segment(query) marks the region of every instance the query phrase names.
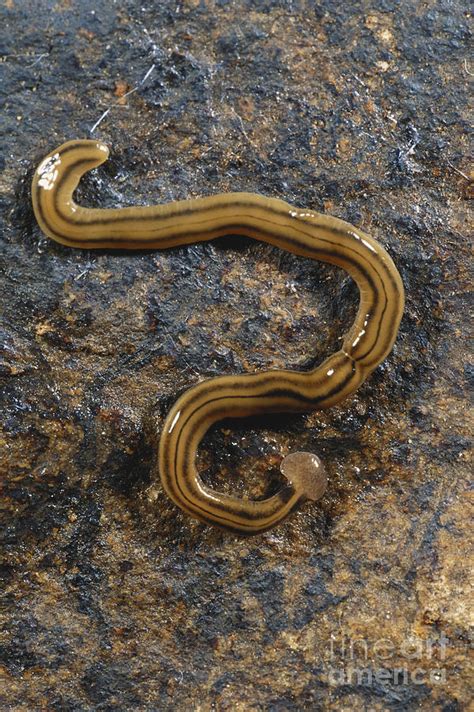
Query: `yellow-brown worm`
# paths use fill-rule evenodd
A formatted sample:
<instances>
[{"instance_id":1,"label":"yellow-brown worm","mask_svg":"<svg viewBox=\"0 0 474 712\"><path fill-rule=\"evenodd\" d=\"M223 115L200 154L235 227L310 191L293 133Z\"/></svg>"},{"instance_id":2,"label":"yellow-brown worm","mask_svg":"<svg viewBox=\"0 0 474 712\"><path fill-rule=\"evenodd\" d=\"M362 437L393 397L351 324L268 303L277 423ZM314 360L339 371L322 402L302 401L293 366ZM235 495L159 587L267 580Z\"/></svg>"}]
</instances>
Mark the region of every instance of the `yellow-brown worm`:
<instances>
[{"instance_id":1,"label":"yellow-brown worm","mask_svg":"<svg viewBox=\"0 0 474 712\"><path fill-rule=\"evenodd\" d=\"M260 501L246 500L217 492L203 483L195 464L197 449L206 431L217 421L230 417L243 417L274 412L304 412L330 407L354 392L392 349L404 308L404 290L400 276L390 256L378 242L354 226L337 218L293 207L282 200L249 193L230 193L154 206L111 209L84 208L74 202L73 194L83 174L103 163L108 158L108 147L94 140L78 140L65 143L45 157L35 172L32 185L32 196L35 215L43 232L58 243L77 248L161 249L208 240L230 234L238 234L266 242L300 256L333 264L345 269L358 285L360 298L357 315L338 352L310 371L270 370L258 373L216 377L193 386L178 399L166 418L160 440L157 465L165 491L184 511L205 522L242 534L257 534L272 527L286 517L301 500L319 498L325 489L325 475L319 459L310 453L294 453L283 460L281 469L288 482L275 494Z\"/></svg>"}]
</instances>

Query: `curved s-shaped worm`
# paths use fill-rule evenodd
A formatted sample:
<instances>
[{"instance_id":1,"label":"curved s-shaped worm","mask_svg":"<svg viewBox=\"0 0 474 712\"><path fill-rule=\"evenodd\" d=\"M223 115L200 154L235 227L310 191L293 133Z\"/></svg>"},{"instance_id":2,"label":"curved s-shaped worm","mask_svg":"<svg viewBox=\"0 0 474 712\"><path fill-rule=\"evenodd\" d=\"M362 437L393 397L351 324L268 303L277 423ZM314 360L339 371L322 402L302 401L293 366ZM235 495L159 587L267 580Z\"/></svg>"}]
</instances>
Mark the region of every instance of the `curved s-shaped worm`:
<instances>
[{"instance_id":1,"label":"curved s-shaped worm","mask_svg":"<svg viewBox=\"0 0 474 712\"><path fill-rule=\"evenodd\" d=\"M346 270L359 286L360 300L357 316L339 351L309 372L278 370L242 375L224 376L201 382L184 393L173 406L165 421L159 447L158 467L165 491L182 509L200 520L243 534L257 534L277 524L303 499L318 499L324 490L325 478L318 458L308 453L294 453L283 460L282 471L289 482L274 495L261 501L249 501L219 493L204 485L195 466L197 447L212 423L228 417L242 417L272 412L303 412L331 406L353 393L390 351L396 337L404 305L404 291L400 276L391 258L380 244L357 228L339 219L311 211L295 208L281 200L248 193L231 193L155 206L112 209L83 208L74 202L73 194L83 174L104 162L108 156L108 147L91 139L66 142L47 156L35 172L32 187L33 206L38 223L45 234L63 245L80 248L162 249L211 239L229 234L238 234L266 242L298 255L334 264Z\"/></svg>"}]
</instances>

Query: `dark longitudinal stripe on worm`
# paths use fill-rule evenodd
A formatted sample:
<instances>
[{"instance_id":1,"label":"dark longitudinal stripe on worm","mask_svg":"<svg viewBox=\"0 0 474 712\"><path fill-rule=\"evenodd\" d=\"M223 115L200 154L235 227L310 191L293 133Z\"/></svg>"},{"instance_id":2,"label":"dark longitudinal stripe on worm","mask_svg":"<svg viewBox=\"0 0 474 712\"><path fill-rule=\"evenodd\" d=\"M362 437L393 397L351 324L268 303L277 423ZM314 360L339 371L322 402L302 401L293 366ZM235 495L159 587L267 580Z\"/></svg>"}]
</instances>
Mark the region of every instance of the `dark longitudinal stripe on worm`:
<instances>
[{"instance_id":1,"label":"dark longitudinal stripe on worm","mask_svg":"<svg viewBox=\"0 0 474 712\"><path fill-rule=\"evenodd\" d=\"M120 219L131 221L132 217L128 216L117 216L117 219L110 218L98 220L90 220L85 223L88 227L100 225L110 225L115 219L115 223ZM174 219L187 215L208 212L211 208L207 206L198 208L193 211L189 209L183 209L173 214ZM60 215L64 222L68 223L74 226L76 223L68 218L58 203L58 193L55 194L54 205L56 212ZM349 260L346 256L346 261L361 271L376 292L376 288L367 271L364 271L359 261ZM66 168L62 177L61 183L67 180L72 172L80 165L84 163L83 159L77 161L70 166ZM233 230L238 232L243 230L249 226L239 224L229 224L227 227L229 231ZM281 237L280 235L279 240L294 246L302 243L287 236ZM330 251L326 251L321 249L317 249L312 251L329 257L333 257L337 254L334 250ZM97 244L96 239L88 240L84 239L77 243L83 246L87 244L92 245ZM244 207L248 208L253 205L248 201L240 200L235 203L240 207ZM373 345L363 354L359 355L358 360L363 360L367 358L373 349ZM112 242L118 245L126 241L122 238L107 238L108 242ZM268 207L269 211L278 216L287 216L282 211L278 211L273 207ZM378 259L379 263L385 267L385 271L392 282L392 287L395 283L393 277L387 270L383 260ZM383 278L379 271L375 269L377 275L381 282L386 301L387 296L384 285ZM195 230L191 230L188 228L184 234L205 234L205 231ZM292 226L292 229L300 232L306 238L310 238L311 234L301 230ZM274 234L270 231L265 231L260 226L259 230L261 234L270 237ZM336 246L337 242L330 240L326 237L319 239L331 245ZM377 332L374 343L377 343L382 320L380 318ZM140 238L140 241L146 242L150 242L157 239L155 236L150 238ZM41 201L38 201L43 219L47 222L41 205ZM150 216L144 217L137 216L136 220L144 219L150 221ZM193 225L209 222L209 220L202 221L193 221ZM341 230L333 230L338 235L348 234ZM358 251L346 247L347 250L359 256ZM300 220L309 227L312 227L310 223L303 218ZM224 203L219 206L221 209L231 204ZM310 244L305 243L305 249L312 249ZM277 225L274 221L267 220L270 224ZM179 240L179 231L174 239ZM240 214L239 217L252 217ZM97 213L97 210L91 209L92 213ZM384 309L384 313L387 308L387 300ZM174 227L179 230L181 226ZM48 225L51 230L53 230L52 226ZM59 190L60 184L57 185ZM60 234L56 233L59 238ZM263 220L260 216L259 220ZM206 232L210 232L209 228Z\"/></svg>"},{"instance_id":2,"label":"dark longitudinal stripe on worm","mask_svg":"<svg viewBox=\"0 0 474 712\"><path fill-rule=\"evenodd\" d=\"M113 222L117 222L122 219L130 221L132 218L128 215L122 216L118 215L114 218L95 220L88 220L86 224L88 228L99 225L109 225ZM191 214L197 214L203 212L207 212L211 209L208 205L201 207L197 207L193 212L189 209L183 209L173 214L173 219ZM66 168L62 176L61 184L67 180L72 172L80 165L84 163L84 159L80 159ZM69 220L68 216L62 211L58 202L58 194L56 191L54 206L57 214L60 214L64 222L76 225L74 221ZM239 224L228 225L228 230L241 231L248 226ZM366 279L370 280L370 277L366 271L362 270L360 263L348 260L346 256L347 261L355 266L362 271ZM97 244L97 240L89 240L83 239L77 244L85 245L87 244L92 245ZM241 200L235 203L240 207L251 207L252 204L247 201ZM269 207L268 210L278 216L286 215L282 211L278 211L273 207ZM118 245L126 241L122 238L110 238L109 236L108 241L117 243ZM282 239L280 235L280 240L294 245L299 244L287 236ZM132 219L138 221L142 219L150 221L151 217L138 215ZM360 355L358 359L365 359L370 353L373 347L371 347L368 351ZM150 242L156 239L156 237L146 238L141 237L139 241ZM204 234L198 230L192 231L188 229L185 234ZM334 242L325 237L320 239L325 242L334 246ZM274 233L260 229L261 234L270 236ZM383 278L376 268L375 271L380 280L383 288ZM327 257L333 257L336 253L333 251L326 251ZM300 230L299 232L307 238L312 236L308 233ZM335 233L340 235L345 234L344 231L334 229ZM311 224L307 222L303 217L300 221L311 227ZM41 204L40 207L43 219L46 219ZM354 253L359 256L358 252L349 248L345 248ZM311 245L305 244L305 249L311 249ZM92 214L99 212L101 211L91 209ZM219 206L221 209L226 206L225 202ZM179 231L174 239L179 240ZM197 221L193 221L193 226L200 223ZM321 254L323 254L323 250L315 250ZM271 224L276 225L274 221L267 221ZM392 275L388 272L388 277L393 279ZM375 339L376 344L378 337L378 332ZM54 230L53 226L49 225L50 229ZM138 207L137 211L144 210ZM383 265L383 260L378 260ZM157 219L163 219L162 215ZM56 233L60 240L60 234ZM113 212L124 212L119 210ZM200 221L202 223L210 220ZM181 226L177 226L178 231ZM375 288L372 282L371 286ZM385 304L384 309L388 306ZM379 325L382 323L380 319ZM293 226L293 229L298 229Z\"/></svg>"},{"instance_id":3,"label":"dark longitudinal stripe on worm","mask_svg":"<svg viewBox=\"0 0 474 712\"><path fill-rule=\"evenodd\" d=\"M115 224L119 221L126 221L132 219L127 215L118 215L112 218L104 218L92 220L88 220L85 224L89 227L96 226L107 226ZM191 215L195 215L211 211L213 207L205 206L183 209L173 214L173 218ZM220 204L221 208L233 205L236 207L247 209L253 207L251 203L247 201L239 200L234 203ZM56 195L55 203L55 208L58 214L60 214L63 220L73 225L75 221L70 221L68 217L61 209ZM64 174L63 180L67 179L74 169L84 162L79 160L68 168ZM278 211L273 207L269 207L268 210L278 217L288 217L283 211ZM150 221L152 217L144 215L138 215L132 220L141 221ZM78 245L91 244L98 241L85 238L78 241ZM120 243L126 241L122 238L108 238L108 241ZM229 225L229 229L240 229L246 226L240 224ZM334 234L341 236L348 234L343 230L334 229ZM148 242L152 242L156 240L156 236L148 238L140 238L141 241ZM286 241L291 244L296 245L297 241L286 236ZM335 245L338 243L325 238L319 238L330 244ZM301 222L311 227L311 224L304 218L298 218ZM194 224L202 224L210 220L203 220L201 221L194 221ZM299 232L306 237L310 237L310 234L301 230ZM336 256L336 252L327 251L328 255ZM394 280L388 271L387 278ZM271 224L276 225L275 221L267 220ZM263 234L272 235L271 230ZM377 273L381 280L382 281L381 273ZM306 245L307 248L311 249L311 245ZM357 254L356 249L351 251ZM354 266L360 263L353 262ZM186 230L186 234L189 234L189 230ZM181 226L177 225L178 231ZM240 217L245 217L245 215L240 215ZM166 230L166 226L161 229ZM199 231L194 231L199 234Z\"/></svg>"},{"instance_id":4,"label":"dark longitudinal stripe on worm","mask_svg":"<svg viewBox=\"0 0 474 712\"><path fill-rule=\"evenodd\" d=\"M362 273L367 281L375 291L375 286L371 277L360 265L355 259L346 258L347 263L351 264ZM235 232L237 234L245 228L245 225L235 223L228 226L229 233ZM93 245L97 245L97 240L89 240L85 239L80 241L73 240L79 246L84 246L89 247ZM327 250L319 247L316 251L321 255L324 255L330 258L336 255L335 250ZM204 233L200 230L186 230L185 235L195 234L200 235ZM371 353L373 346L366 352L357 358L362 361ZM113 242L119 244L124 241L120 238L108 238L108 242ZM285 241L290 244L295 245L297 241L290 238L283 238L281 242ZM271 231L266 231L260 229L261 234L268 236L272 235ZM387 296L382 282L386 304L385 302L384 311L387 305ZM48 222L42 212L43 221L48 225ZM323 240L330 244L336 244L329 240L325 239ZM382 280L382 276L377 272L377 276ZM53 228L49 225L51 232L53 232ZM369 316L373 315L369 309ZM377 333L375 342L379 338ZM380 331L380 321L379 323L378 332ZM301 231L304 236L308 234ZM146 241L152 242L152 238ZM87 222L87 227L91 224ZM351 250L356 254L356 250ZM66 217L62 218L66 221ZM57 233L58 237L61 236Z\"/></svg>"},{"instance_id":5,"label":"dark longitudinal stripe on worm","mask_svg":"<svg viewBox=\"0 0 474 712\"><path fill-rule=\"evenodd\" d=\"M368 272L363 269L355 259L346 258L346 262L352 265L362 273L369 284L373 287L374 291L376 289L372 279ZM378 340L381 324L381 319L378 325L377 333L374 344L370 349L363 354L357 357L357 360L365 360L370 354ZM229 233L235 232L237 234L248 226L234 223L228 226ZM337 253L333 250L327 250L319 247L316 251L319 255L324 255L330 258L334 257ZM89 240L85 239L80 241L74 240L78 246L97 246L97 240ZM384 313L388 303L387 295L382 280L382 276L377 271L377 275L381 280L385 298ZM198 235L205 234L200 230L193 231L189 229L182 233L187 235L194 234ZM286 242L292 245L297 244L297 241L290 238L282 238L281 242ZM118 243L125 242L120 238L106 238L110 242ZM264 230L260 228L261 235L271 236L273 233ZM324 242L335 245L336 243L324 238ZM368 315L372 317L372 310L369 310ZM301 231L306 237L310 234ZM47 221L42 214L45 223L48 224ZM93 223L86 223L87 227ZM358 254L354 249L350 251ZM305 247L310 250L310 245ZM63 221L67 222L65 216ZM51 225L49 230L53 231ZM152 238L146 240L151 242ZM57 233L58 237L61 235Z\"/></svg>"},{"instance_id":6,"label":"dark longitudinal stripe on worm","mask_svg":"<svg viewBox=\"0 0 474 712\"><path fill-rule=\"evenodd\" d=\"M403 310L404 296L400 277L391 259L377 242L356 228L335 218L293 208L282 201L244 193L237 193L148 208L97 209L81 208L74 203L72 195L83 173L103 162L109 153L104 145L93 141L73 141L60 147L46 157L34 176L32 190L34 208L40 227L53 239L72 247L138 249L163 248L205 240L231 233L243 234L304 256L329 262L346 269L358 285L361 295L359 309L353 325L345 337L340 351L309 372L275 371L253 376L220 377L194 386L178 400L166 419L160 441L158 465L165 490L184 510L204 521L241 533L258 533L279 522L305 497L314 498L314 486L322 492L312 474L309 482L284 466L291 482L275 495L259 502L247 501L214 492L203 485L194 463L200 439L211 424L224 417L280 410L295 412L330 406L353 392L387 354L394 342Z\"/></svg>"}]
</instances>

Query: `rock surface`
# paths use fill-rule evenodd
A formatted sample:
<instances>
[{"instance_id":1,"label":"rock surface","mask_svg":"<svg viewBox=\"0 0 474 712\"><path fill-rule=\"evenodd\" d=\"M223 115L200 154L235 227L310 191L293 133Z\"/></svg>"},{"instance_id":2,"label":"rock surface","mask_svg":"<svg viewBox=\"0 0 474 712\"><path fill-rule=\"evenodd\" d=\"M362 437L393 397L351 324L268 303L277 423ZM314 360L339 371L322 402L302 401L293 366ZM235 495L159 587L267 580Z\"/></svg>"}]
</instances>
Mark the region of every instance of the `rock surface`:
<instances>
[{"instance_id":1,"label":"rock surface","mask_svg":"<svg viewBox=\"0 0 474 712\"><path fill-rule=\"evenodd\" d=\"M1 363L4 433L2 437L0 708L7 710L463 710L469 704L468 638L469 533L466 498L470 467L466 395L473 372L466 343L468 241L466 236L467 144L466 86L474 71L467 61L467 13L461 0L331 2L327 0L192 0L145 2L6 0L2 6L3 153L0 178L3 221ZM208 434L200 455L204 479L220 490L260 497L278 484L280 458L297 449L318 453L326 467L329 483L323 499L292 515L284 525L259 537L242 540L195 522L177 510L150 475L158 435L166 412L181 391L202 378L275 367L307 368L335 350L356 309L357 291L341 271L236 237L169 251L136 254L71 250L52 243L40 233L30 207L29 186L34 168L45 154L65 140L93 135L111 145L111 159L82 182L78 196L84 204L103 206L147 204L232 190L255 191L344 218L371 233L387 247L402 273L407 293L406 312L394 351L352 399L326 412L224 423Z\"/></svg>"}]
</instances>

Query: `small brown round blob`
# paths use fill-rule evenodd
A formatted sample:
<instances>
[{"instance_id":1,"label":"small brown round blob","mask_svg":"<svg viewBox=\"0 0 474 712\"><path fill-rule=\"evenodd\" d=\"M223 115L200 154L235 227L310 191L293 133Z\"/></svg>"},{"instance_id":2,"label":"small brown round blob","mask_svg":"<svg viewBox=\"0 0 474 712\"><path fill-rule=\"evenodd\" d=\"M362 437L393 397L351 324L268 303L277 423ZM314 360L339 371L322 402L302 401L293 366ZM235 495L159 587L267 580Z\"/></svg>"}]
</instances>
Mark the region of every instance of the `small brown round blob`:
<instances>
[{"instance_id":1,"label":"small brown round blob","mask_svg":"<svg viewBox=\"0 0 474 712\"><path fill-rule=\"evenodd\" d=\"M308 499L315 501L322 497L327 487L327 477L325 469L319 457L314 454L308 452L298 451L290 454L283 459L280 465L280 471L289 482L299 492Z\"/></svg>"}]
</instances>

